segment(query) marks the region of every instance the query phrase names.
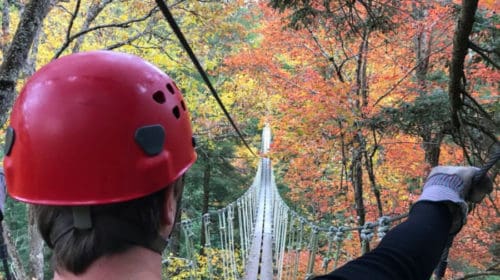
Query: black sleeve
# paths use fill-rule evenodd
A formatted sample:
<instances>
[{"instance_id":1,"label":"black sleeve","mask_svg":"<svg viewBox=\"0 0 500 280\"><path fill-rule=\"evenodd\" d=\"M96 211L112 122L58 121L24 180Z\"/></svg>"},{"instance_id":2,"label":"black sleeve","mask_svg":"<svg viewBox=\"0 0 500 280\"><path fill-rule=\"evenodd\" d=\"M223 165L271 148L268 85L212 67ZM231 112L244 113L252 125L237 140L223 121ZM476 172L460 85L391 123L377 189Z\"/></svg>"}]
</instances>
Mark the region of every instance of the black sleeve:
<instances>
[{"instance_id":1,"label":"black sleeve","mask_svg":"<svg viewBox=\"0 0 500 280\"><path fill-rule=\"evenodd\" d=\"M428 280L438 263L448 238L451 225L451 214L446 205L442 203L428 202L419 202L413 206L408 219L388 232L379 245L372 251L350 262L327 275L317 277L313 280L356 279L385 280L391 279L403 280Z\"/></svg>"}]
</instances>

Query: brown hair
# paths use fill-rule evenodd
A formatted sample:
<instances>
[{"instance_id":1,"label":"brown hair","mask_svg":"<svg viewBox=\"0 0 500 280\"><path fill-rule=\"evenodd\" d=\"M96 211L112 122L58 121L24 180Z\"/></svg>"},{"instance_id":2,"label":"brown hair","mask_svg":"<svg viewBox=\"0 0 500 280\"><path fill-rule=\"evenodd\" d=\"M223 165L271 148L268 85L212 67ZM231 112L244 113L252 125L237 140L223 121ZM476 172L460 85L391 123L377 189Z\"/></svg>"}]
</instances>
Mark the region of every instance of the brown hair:
<instances>
[{"instance_id":1,"label":"brown hair","mask_svg":"<svg viewBox=\"0 0 500 280\"><path fill-rule=\"evenodd\" d=\"M34 210L38 228L44 240L53 251L53 261L56 270L63 269L76 275L84 273L94 261L103 256L121 253L135 245L147 244L158 237L165 199L165 188L155 193L131 201L102 205L90 206L92 225L91 229L78 229L73 226L73 217L72 207L35 205ZM182 184L173 183L170 187L174 187L174 194L179 202L182 192ZM140 234L140 243L131 232Z\"/></svg>"}]
</instances>

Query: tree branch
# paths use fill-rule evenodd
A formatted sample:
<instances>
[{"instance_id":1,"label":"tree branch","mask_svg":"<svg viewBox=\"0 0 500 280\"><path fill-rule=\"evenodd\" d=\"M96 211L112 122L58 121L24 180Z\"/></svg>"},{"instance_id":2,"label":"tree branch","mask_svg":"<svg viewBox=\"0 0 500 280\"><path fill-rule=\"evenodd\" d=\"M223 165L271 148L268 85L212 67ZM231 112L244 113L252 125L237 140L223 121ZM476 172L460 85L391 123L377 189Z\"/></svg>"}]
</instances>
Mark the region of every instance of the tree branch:
<instances>
[{"instance_id":1,"label":"tree branch","mask_svg":"<svg viewBox=\"0 0 500 280\"><path fill-rule=\"evenodd\" d=\"M10 110L15 98L15 89L20 72L27 58L37 30L39 29L51 6L51 0L33 0L26 5L7 54L0 68L0 128L4 125L8 117L7 115Z\"/></svg>"},{"instance_id":2,"label":"tree branch","mask_svg":"<svg viewBox=\"0 0 500 280\"><path fill-rule=\"evenodd\" d=\"M450 72L450 77L448 85L448 91L451 108L451 117L453 126L458 129L460 126L458 112L463 105L461 97L465 86L462 80L465 77L464 72L464 65L465 57L469 48L469 36L472 30L474 19L478 4L478 0L462 0L462 5L460 17L458 20L457 26L454 33L453 42L453 48L449 74Z\"/></svg>"},{"instance_id":3,"label":"tree branch","mask_svg":"<svg viewBox=\"0 0 500 280\"><path fill-rule=\"evenodd\" d=\"M456 280L463 280L470 279L483 276L487 276L500 275L500 271L496 270L494 271L487 271L475 273L468 274L463 276L463 277L453 279Z\"/></svg>"},{"instance_id":4,"label":"tree branch","mask_svg":"<svg viewBox=\"0 0 500 280\"><path fill-rule=\"evenodd\" d=\"M77 0L76 5L75 3L75 8L73 13L71 13L71 17L69 22L66 34L66 41L70 41L69 40L71 33L72 28L75 20L78 14L80 8L81 2L81 0Z\"/></svg>"},{"instance_id":5,"label":"tree branch","mask_svg":"<svg viewBox=\"0 0 500 280\"><path fill-rule=\"evenodd\" d=\"M131 25L130 24L144 21L150 17L156 12L157 12L157 6L149 11L149 13L144 16L140 18L130 20L120 23L114 23L95 26L85 30L79 32L71 36L64 42L62 46L52 59L54 59L58 58L68 47L72 41L79 37L96 30L107 28L127 28Z\"/></svg>"},{"instance_id":6,"label":"tree branch","mask_svg":"<svg viewBox=\"0 0 500 280\"><path fill-rule=\"evenodd\" d=\"M420 67L423 62L428 58L433 55L433 54L442 52L442 51L447 48L452 44L450 43L447 44L441 48L427 55L427 57L418 62L414 67L413 67L399 80L381 96L377 99L373 105L374 106L378 105L381 101L391 93L414 71L419 67Z\"/></svg>"},{"instance_id":7,"label":"tree branch","mask_svg":"<svg viewBox=\"0 0 500 280\"><path fill-rule=\"evenodd\" d=\"M330 62L331 62L340 81L344 83L344 79L341 71L342 69L343 64L344 66L345 60L339 67L336 63L335 58L326 51L319 41L319 40L313 32L309 26L306 27L323 56L324 57Z\"/></svg>"},{"instance_id":8,"label":"tree branch","mask_svg":"<svg viewBox=\"0 0 500 280\"><path fill-rule=\"evenodd\" d=\"M114 0L103 0L105 1L91 3L90 6L87 11L87 15L82 27L81 30L85 30L89 28L91 23L93 22L106 6L112 2ZM83 41L83 36L77 39L73 47L72 52L73 53L74 53L78 52Z\"/></svg>"},{"instance_id":9,"label":"tree branch","mask_svg":"<svg viewBox=\"0 0 500 280\"><path fill-rule=\"evenodd\" d=\"M469 99L475 106L476 107L474 111L479 112L485 117L489 120L492 121L494 121L493 120L489 113L485 111L479 103L469 94L465 91L463 91L463 95ZM472 108L472 106L469 107Z\"/></svg>"},{"instance_id":10,"label":"tree branch","mask_svg":"<svg viewBox=\"0 0 500 280\"><path fill-rule=\"evenodd\" d=\"M500 69L500 65L497 64L484 53L482 49L471 41L469 39L469 48L476 52L477 53L487 62L494 66L497 70Z\"/></svg>"},{"instance_id":11,"label":"tree branch","mask_svg":"<svg viewBox=\"0 0 500 280\"><path fill-rule=\"evenodd\" d=\"M155 20L151 20L147 25L145 29L141 32L140 32L124 41L116 43L110 46L106 47L107 50L112 50L121 47L125 45L129 45L130 44L136 40L140 38L151 31L156 22Z\"/></svg>"}]
</instances>

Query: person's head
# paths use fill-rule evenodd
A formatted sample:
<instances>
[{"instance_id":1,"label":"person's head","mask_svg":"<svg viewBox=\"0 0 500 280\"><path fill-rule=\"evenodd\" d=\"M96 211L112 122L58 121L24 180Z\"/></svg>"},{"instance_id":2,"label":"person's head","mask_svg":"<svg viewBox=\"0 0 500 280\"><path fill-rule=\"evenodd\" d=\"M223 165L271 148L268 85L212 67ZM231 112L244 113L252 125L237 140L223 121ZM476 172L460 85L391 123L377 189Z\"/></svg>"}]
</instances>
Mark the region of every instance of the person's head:
<instances>
[{"instance_id":1,"label":"person's head","mask_svg":"<svg viewBox=\"0 0 500 280\"><path fill-rule=\"evenodd\" d=\"M8 191L14 199L33 204L40 232L48 245L53 248L56 269L63 269L76 274L82 273L98 258L126 251L133 246L141 246L160 253L175 221L177 202L182 192L182 176L196 159L189 116L180 92L173 80L156 67L133 55L107 51L95 51L70 55L53 61L39 70L27 81L12 110L10 124L7 130L4 164Z\"/></svg>"}]
</instances>

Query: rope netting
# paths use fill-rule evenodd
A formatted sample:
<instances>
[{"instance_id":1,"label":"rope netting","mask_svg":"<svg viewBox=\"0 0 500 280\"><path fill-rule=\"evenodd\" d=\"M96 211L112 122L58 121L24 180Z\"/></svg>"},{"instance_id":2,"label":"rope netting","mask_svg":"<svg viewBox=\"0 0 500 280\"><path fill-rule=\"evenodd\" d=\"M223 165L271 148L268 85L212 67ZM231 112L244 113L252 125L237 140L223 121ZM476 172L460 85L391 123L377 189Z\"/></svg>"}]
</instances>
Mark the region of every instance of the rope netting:
<instances>
[{"instance_id":1,"label":"rope netting","mask_svg":"<svg viewBox=\"0 0 500 280\"><path fill-rule=\"evenodd\" d=\"M275 266L276 274L274 279L306 279L313 275L324 274L333 270L341 264L361 255L360 242L380 241L394 224L407 217L407 214L392 217L386 216L381 217L376 221L367 222L362 226L338 226L322 227L315 223L308 220L303 216L288 207L279 194L273 179L274 211L274 238L275 242L274 251L276 261Z\"/></svg>"},{"instance_id":2,"label":"rope netting","mask_svg":"<svg viewBox=\"0 0 500 280\"><path fill-rule=\"evenodd\" d=\"M247 261L248 254L255 223L255 218L260 188L261 176L256 176L250 188L240 197L235 201L223 208L206 213L202 216L194 219L186 219L178 223L175 231L179 234L174 237L167 251L164 255L164 262L168 279L240 279L243 274L244 265ZM259 174L261 167L259 166L257 173Z\"/></svg>"},{"instance_id":3,"label":"rope netting","mask_svg":"<svg viewBox=\"0 0 500 280\"><path fill-rule=\"evenodd\" d=\"M342 225L325 227L312 222L289 207L279 194L275 181L270 160L262 157L252 185L240 198L221 209L207 213L195 219L185 220L178 224L180 235L170 246L170 253L165 254L166 273L170 279L242 279L246 277L245 266L250 262L260 261L249 258L257 258L250 254L255 235L255 229L259 207L270 207L272 211L271 225L272 231L272 270L274 279L306 279L311 276L326 273L361 254L360 242L374 242L381 240L392 226L408 215L384 216L375 221L366 222L363 226L348 226ZM271 137L270 129L266 126L263 131L261 151L265 154L269 148Z\"/></svg>"}]
</instances>

